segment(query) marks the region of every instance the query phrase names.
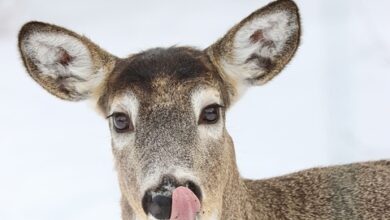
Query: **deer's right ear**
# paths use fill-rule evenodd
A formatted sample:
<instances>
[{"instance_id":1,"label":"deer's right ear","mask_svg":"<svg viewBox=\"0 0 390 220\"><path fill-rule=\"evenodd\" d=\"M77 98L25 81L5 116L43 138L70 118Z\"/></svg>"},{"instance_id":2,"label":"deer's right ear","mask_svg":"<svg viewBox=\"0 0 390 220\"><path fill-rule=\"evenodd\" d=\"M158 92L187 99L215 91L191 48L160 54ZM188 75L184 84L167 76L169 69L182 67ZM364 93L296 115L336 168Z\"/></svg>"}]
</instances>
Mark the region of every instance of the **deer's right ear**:
<instances>
[{"instance_id":1,"label":"deer's right ear","mask_svg":"<svg viewBox=\"0 0 390 220\"><path fill-rule=\"evenodd\" d=\"M294 54L299 44L300 38L300 20L297 5L291 0L279 0L269 4L253 13L231 29L226 35L206 50L212 62L217 68L221 75L229 85L232 101L236 100L247 87L251 85L260 85L264 84L270 80L281 71L290 60Z\"/></svg>"},{"instance_id":2,"label":"deer's right ear","mask_svg":"<svg viewBox=\"0 0 390 220\"><path fill-rule=\"evenodd\" d=\"M19 34L19 49L26 68L31 77L45 89L57 97L67 100L76 101L88 98L96 91L114 67L117 58L104 51L94 44L88 39L64 28L49 24L38 22L29 22L22 27Z\"/></svg>"}]
</instances>

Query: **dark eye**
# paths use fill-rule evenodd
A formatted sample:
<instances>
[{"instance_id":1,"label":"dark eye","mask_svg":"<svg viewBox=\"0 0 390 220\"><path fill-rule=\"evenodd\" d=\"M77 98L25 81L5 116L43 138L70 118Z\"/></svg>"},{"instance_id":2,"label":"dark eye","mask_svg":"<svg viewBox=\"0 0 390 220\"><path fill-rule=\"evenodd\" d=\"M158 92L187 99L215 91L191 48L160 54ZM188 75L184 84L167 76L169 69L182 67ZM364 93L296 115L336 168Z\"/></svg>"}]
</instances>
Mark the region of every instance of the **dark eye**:
<instances>
[{"instance_id":1,"label":"dark eye","mask_svg":"<svg viewBox=\"0 0 390 220\"><path fill-rule=\"evenodd\" d=\"M120 133L131 131L135 130L134 129L133 125L128 115L123 113L114 113L108 117L112 117L114 127L117 132Z\"/></svg>"},{"instance_id":2,"label":"dark eye","mask_svg":"<svg viewBox=\"0 0 390 220\"><path fill-rule=\"evenodd\" d=\"M219 110L221 106L217 104L212 104L214 105L210 105L204 108L201 113L199 119L199 124L215 124L219 119L220 110Z\"/></svg>"}]
</instances>

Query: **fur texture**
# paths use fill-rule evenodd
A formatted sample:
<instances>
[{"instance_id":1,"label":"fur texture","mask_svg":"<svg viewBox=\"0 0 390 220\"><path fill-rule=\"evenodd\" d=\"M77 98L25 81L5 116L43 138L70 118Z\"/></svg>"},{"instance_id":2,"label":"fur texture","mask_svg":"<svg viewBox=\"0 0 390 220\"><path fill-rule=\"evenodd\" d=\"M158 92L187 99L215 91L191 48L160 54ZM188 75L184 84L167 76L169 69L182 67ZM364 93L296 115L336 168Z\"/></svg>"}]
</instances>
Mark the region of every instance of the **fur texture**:
<instances>
[{"instance_id":1,"label":"fur texture","mask_svg":"<svg viewBox=\"0 0 390 220\"><path fill-rule=\"evenodd\" d=\"M107 53L84 37L58 26L37 22L26 23L19 35L19 48L26 68L32 78L48 91L61 98L74 101L89 98L96 102L100 111L106 116L116 111L128 115L134 126L134 131L119 133L114 130L112 118L108 119L112 135L112 147L122 195L122 220L155 219L145 207L145 196L170 195L175 186L186 186L194 192L201 202L201 209L196 218L200 220L234 219L390 219L390 161L379 161L311 169L280 177L262 180L248 180L240 177L236 163L233 143L225 127L225 112L239 97L248 86L266 83L284 68L298 49L300 34L300 21L297 7L292 0L278 0L255 12L231 29L225 36L203 51L187 47L155 48L121 59ZM211 104L221 105L219 120L212 124L199 123L199 118L205 107Z\"/></svg>"},{"instance_id":2,"label":"fur texture","mask_svg":"<svg viewBox=\"0 0 390 220\"><path fill-rule=\"evenodd\" d=\"M63 99L75 101L82 100L90 97L95 93L99 94L99 86L113 67L117 58L109 54L94 44L88 39L73 32L57 26L45 23L32 21L24 25L19 33L19 50L26 68L32 78L38 82L41 86L54 95Z\"/></svg>"},{"instance_id":3,"label":"fur texture","mask_svg":"<svg viewBox=\"0 0 390 220\"><path fill-rule=\"evenodd\" d=\"M300 41L300 18L296 4L292 1L288 0L282 0L273 2L266 6L254 12L238 24L233 27L227 34L216 43L206 50L210 56L213 63L225 77L225 81L230 83L230 93L232 102L236 101L246 90L248 86L265 84L280 72L290 60L295 53Z\"/></svg>"}]
</instances>

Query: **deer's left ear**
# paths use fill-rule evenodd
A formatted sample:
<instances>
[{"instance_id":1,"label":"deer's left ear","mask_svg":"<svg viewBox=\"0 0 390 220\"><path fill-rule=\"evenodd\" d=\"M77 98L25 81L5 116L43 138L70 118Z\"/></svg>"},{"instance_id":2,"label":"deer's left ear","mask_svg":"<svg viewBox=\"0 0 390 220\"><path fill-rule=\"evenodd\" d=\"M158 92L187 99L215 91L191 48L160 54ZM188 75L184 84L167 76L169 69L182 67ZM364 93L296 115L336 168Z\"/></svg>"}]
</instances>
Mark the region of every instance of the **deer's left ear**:
<instances>
[{"instance_id":1,"label":"deer's left ear","mask_svg":"<svg viewBox=\"0 0 390 220\"><path fill-rule=\"evenodd\" d=\"M232 96L240 95L241 90L249 85L260 85L266 83L279 73L290 60L294 54L299 44L300 38L300 20L297 6L292 0L278 0L256 11L235 26L221 39L207 49L207 51L212 61L224 78L229 81L234 90Z\"/></svg>"},{"instance_id":2,"label":"deer's left ear","mask_svg":"<svg viewBox=\"0 0 390 220\"><path fill-rule=\"evenodd\" d=\"M19 36L19 48L23 61L28 72L33 79L45 89L54 95L65 100L76 101L89 98L99 87L113 68L117 58L98 47L98 46L85 37L64 28L55 25L34 21L26 24L22 27Z\"/></svg>"}]
</instances>

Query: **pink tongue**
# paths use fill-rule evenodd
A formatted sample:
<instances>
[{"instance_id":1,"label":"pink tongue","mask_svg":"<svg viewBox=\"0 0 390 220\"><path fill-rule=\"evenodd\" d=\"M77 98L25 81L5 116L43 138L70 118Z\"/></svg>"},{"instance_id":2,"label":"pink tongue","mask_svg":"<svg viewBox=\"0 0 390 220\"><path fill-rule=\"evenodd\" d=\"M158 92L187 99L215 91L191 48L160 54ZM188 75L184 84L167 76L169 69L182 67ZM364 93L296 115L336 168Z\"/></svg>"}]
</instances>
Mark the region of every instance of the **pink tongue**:
<instances>
[{"instance_id":1,"label":"pink tongue","mask_svg":"<svg viewBox=\"0 0 390 220\"><path fill-rule=\"evenodd\" d=\"M199 200L195 194L189 189L185 187L181 186L180 186L173 191L172 198L172 207L170 220L195 220L196 215L200 210L200 204Z\"/></svg>"}]
</instances>

